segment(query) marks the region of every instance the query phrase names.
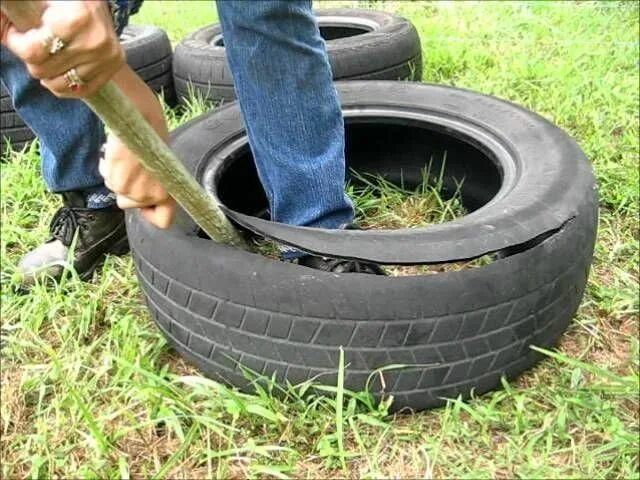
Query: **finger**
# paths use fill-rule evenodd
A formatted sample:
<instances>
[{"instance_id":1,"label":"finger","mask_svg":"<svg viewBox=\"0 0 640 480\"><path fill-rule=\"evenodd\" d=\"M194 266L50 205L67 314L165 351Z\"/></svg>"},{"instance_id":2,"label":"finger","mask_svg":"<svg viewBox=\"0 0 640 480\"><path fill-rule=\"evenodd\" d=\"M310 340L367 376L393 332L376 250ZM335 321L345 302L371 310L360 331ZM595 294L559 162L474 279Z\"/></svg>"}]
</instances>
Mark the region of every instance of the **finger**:
<instances>
[{"instance_id":1,"label":"finger","mask_svg":"<svg viewBox=\"0 0 640 480\"><path fill-rule=\"evenodd\" d=\"M98 170L103 179L106 179L108 172L108 168L110 163L110 159L106 156L105 155L101 155L99 159L98 166ZM107 146L109 142L107 139Z\"/></svg>"},{"instance_id":2,"label":"finger","mask_svg":"<svg viewBox=\"0 0 640 480\"><path fill-rule=\"evenodd\" d=\"M154 207L141 209L141 212L144 218L152 224L161 229L166 229L170 227L173 221L175 215L176 205L175 201L171 197L169 200Z\"/></svg>"},{"instance_id":3,"label":"finger","mask_svg":"<svg viewBox=\"0 0 640 480\"><path fill-rule=\"evenodd\" d=\"M80 65L91 66L96 70L101 71L107 69L113 72L118 70L126 61L126 55L123 48L119 44L113 48L109 48L103 51L98 55L93 52L88 52L80 47L81 45L70 44L66 46L56 54L50 54L42 61L38 63L33 63L27 62L27 66L31 75L35 78L42 79L51 79L61 76L70 69ZM90 70L87 74L91 75Z\"/></svg>"},{"instance_id":4,"label":"finger","mask_svg":"<svg viewBox=\"0 0 640 480\"><path fill-rule=\"evenodd\" d=\"M57 96L61 98L85 98L94 95L110 78L108 72L98 70L99 64L82 65L75 68L78 75L83 82L82 84L77 84L73 86L68 82L64 75L51 79L41 80L41 84Z\"/></svg>"},{"instance_id":5,"label":"finger","mask_svg":"<svg viewBox=\"0 0 640 480\"><path fill-rule=\"evenodd\" d=\"M120 197L122 197L120 208L138 208L152 206L166 202L170 197L165 189L156 182L152 180L144 173L142 178L134 179L129 178L124 174L118 174L118 168L107 169L102 162L99 165L99 171L104 171L103 177L105 185Z\"/></svg>"},{"instance_id":6,"label":"finger","mask_svg":"<svg viewBox=\"0 0 640 480\"><path fill-rule=\"evenodd\" d=\"M128 189L126 195L133 200L140 202L151 202L154 204L159 204L165 202L169 199L169 194L159 183L149 176L145 171L142 175L133 180Z\"/></svg>"},{"instance_id":7,"label":"finger","mask_svg":"<svg viewBox=\"0 0 640 480\"><path fill-rule=\"evenodd\" d=\"M43 36L48 32L53 33L64 42L64 47L55 54L48 57L39 65L30 65L30 71L35 78L46 79L54 78L61 75L73 67L93 60L110 65L113 74L125 61L125 55L113 27L110 12L105 2L68 1L53 3L45 11L42 18L42 23L44 31Z\"/></svg>"},{"instance_id":8,"label":"finger","mask_svg":"<svg viewBox=\"0 0 640 480\"><path fill-rule=\"evenodd\" d=\"M116 201L119 208L125 210L123 209L138 208L143 208L154 207L155 205L154 203L146 202L140 202L132 199L124 195L117 194Z\"/></svg>"},{"instance_id":9,"label":"finger","mask_svg":"<svg viewBox=\"0 0 640 480\"><path fill-rule=\"evenodd\" d=\"M134 206L138 208L151 206L161 204L167 202L170 197L164 188L160 187L149 187L147 182L137 182L130 187L125 189L121 189L118 194L123 196L131 202L138 204ZM129 207L120 207L123 208L131 208ZM128 201L126 205L130 205Z\"/></svg>"},{"instance_id":10,"label":"finger","mask_svg":"<svg viewBox=\"0 0 640 480\"><path fill-rule=\"evenodd\" d=\"M48 49L43 43L45 38L42 29L32 29L25 32L18 31L12 24L8 28L3 42L12 52L26 63L40 64L46 60L51 55Z\"/></svg>"},{"instance_id":11,"label":"finger","mask_svg":"<svg viewBox=\"0 0 640 480\"><path fill-rule=\"evenodd\" d=\"M78 85L77 89L71 89L69 81L66 76L71 69L65 71L61 74L51 78L42 79L41 84L51 91L61 95L76 95L81 89L85 87L99 75L101 68L100 63L95 63L83 64L73 67L78 77L81 81Z\"/></svg>"},{"instance_id":12,"label":"finger","mask_svg":"<svg viewBox=\"0 0 640 480\"><path fill-rule=\"evenodd\" d=\"M76 52L72 46L65 46L62 50L54 54L49 54L47 58L40 62L27 62L27 67L31 76L38 79L51 79L62 75L70 69L79 65L84 64L92 59L83 53L85 52Z\"/></svg>"},{"instance_id":13,"label":"finger","mask_svg":"<svg viewBox=\"0 0 640 480\"><path fill-rule=\"evenodd\" d=\"M48 26L53 32L64 40L69 44L72 39L91 28L95 28L98 26L92 23L94 20L87 7L92 5L81 0L67 0L64 2L51 3L49 8L45 9L42 16L42 24Z\"/></svg>"}]
</instances>

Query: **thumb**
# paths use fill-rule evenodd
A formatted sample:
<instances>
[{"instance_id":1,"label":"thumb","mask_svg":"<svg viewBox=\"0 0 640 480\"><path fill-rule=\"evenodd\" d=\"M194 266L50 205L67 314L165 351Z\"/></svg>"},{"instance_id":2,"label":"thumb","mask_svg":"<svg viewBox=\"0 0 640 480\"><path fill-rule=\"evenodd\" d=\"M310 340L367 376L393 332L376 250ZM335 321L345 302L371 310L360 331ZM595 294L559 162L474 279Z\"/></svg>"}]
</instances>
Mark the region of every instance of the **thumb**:
<instances>
[{"instance_id":1,"label":"thumb","mask_svg":"<svg viewBox=\"0 0 640 480\"><path fill-rule=\"evenodd\" d=\"M150 207L141 208L140 211L145 219L152 224L161 229L166 229L170 227L173 221L177 204L173 198L169 198L168 200Z\"/></svg>"},{"instance_id":2,"label":"thumb","mask_svg":"<svg viewBox=\"0 0 640 480\"><path fill-rule=\"evenodd\" d=\"M25 62L29 62L48 54L46 47L42 44L43 34L37 29L31 29L24 32L18 31L14 25L10 24L2 33L1 43L5 46L17 56Z\"/></svg>"}]
</instances>

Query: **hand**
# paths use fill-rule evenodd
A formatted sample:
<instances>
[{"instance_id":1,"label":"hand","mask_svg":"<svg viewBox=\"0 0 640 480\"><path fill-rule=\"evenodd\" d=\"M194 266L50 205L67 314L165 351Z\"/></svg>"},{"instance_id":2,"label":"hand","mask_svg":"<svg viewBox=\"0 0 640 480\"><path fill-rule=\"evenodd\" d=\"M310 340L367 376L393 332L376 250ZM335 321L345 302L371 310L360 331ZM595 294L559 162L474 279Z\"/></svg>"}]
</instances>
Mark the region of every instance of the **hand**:
<instances>
[{"instance_id":1,"label":"hand","mask_svg":"<svg viewBox=\"0 0 640 480\"><path fill-rule=\"evenodd\" d=\"M19 33L13 25L5 26L3 20L1 42L24 61L31 75L40 80L43 85L59 97L71 97L78 98L90 96L97 92L125 63L125 55L115 32L107 1L88 1L50 0L42 14L40 27ZM74 68L83 83L72 91L63 74ZM64 46L58 52L51 54L46 39L50 34L62 39Z\"/></svg>"},{"instance_id":2,"label":"hand","mask_svg":"<svg viewBox=\"0 0 640 480\"><path fill-rule=\"evenodd\" d=\"M4 14L0 9L0 39L4 39L6 35L11 24L8 18Z\"/></svg>"},{"instance_id":3,"label":"hand","mask_svg":"<svg viewBox=\"0 0 640 480\"><path fill-rule=\"evenodd\" d=\"M140 208L143 216L151 223L160 228L168 228L172 221L176 206L175 202L150 173L143 168L135 154L114 136L110 134L105 149L105 156L99 164L99 170L104 178L106 186L116 193L117 202L120 208ZM163 141L168 142L169 136L167 125L161 106L154 93L126 63L113 77L114 83L119 86L128 98L132 101Z\"/></svg>"},{"instance_id":4,"label":"hand","mask_svg":"<svg viewBox=\"0 0 640 480\"><path fill-rule=\"evenodd\" d=\"M115 136L110 135L105 147L105 157L100 161L99 170L105 181L105 185L117 195L117 204L121 209L134 208L140 208L145 219L159 228L166 229L171 225L175 212L176 205L175 201L168 193L141 165L134 154L123 145Z\"/></svg>"}]
</instances>

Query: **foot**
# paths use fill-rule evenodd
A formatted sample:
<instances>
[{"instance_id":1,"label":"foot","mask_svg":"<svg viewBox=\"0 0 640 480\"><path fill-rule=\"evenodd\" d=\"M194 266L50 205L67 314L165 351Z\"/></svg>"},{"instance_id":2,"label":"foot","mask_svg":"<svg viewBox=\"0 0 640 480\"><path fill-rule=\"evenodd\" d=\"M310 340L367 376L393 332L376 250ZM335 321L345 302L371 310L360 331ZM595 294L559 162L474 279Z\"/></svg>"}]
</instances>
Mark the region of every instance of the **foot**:
<instances>
[{"instance_id":1,"label":"foot","mask_svg":"<svg viewBox=\"0 0 640 480\"><path fill-rule=\"evenodd\" d=\"M23 284L28 285L33 284L37 276L48 276L59 280L64 270L62 263L67 261L71 245L77 232L77 238L73 255L73 265L82 280L87 280L109 252L117 255L126 254L129 250L123 212L115 206L101 209L87 209L83 195L76 192L67 192L62 194L64 206L56 212L50 226L51 236L49 240L26 255L21 261L18 268L23 277Z\"/></svg>"},{"instance_id":2,"label":"foot","mask_svg":"<svg viewBox=\"0 0 640 480\"><path fill-rule=\"evenodd\" d=\"M386 275L385 271L378 265L374 263L363 262L359 261L340 259L334 259L309 255L298 259L297 262L300 265L319 270L336 273L361 273L379 275Z\"/></svg>"}]
</instances>

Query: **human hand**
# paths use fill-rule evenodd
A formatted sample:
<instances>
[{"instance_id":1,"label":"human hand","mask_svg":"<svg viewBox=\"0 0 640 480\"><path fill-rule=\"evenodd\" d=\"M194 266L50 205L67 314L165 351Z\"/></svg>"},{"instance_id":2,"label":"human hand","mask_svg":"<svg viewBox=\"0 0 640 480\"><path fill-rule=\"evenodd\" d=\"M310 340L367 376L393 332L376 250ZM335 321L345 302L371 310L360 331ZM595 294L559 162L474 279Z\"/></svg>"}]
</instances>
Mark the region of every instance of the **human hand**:
<instances>
[{"instance_id":1,"label":"human hand","mask_svg":"<svg viewBox=\"0 0 640 480\"><path fill-rule=\"evenodd\" d=\"M125 64L125 55L114 30L112 20L107 2L91 0L49 0L43 12L40 26L21 33L10 23L5 26L5 16L2 20L1 42L23 60L32 76L40 80L43 85L59 97L71 97L78 98L92 96ZM74 85L65 75L73 69L80 81ZM61 39L64 46L55 50L55 38Z\"/></svg>"},{"instance_id":2,"label":"human hand","mask_svg":"<svg viewBox=\"0 0 640 480\"><path fill-rule=\"evenodd\" d=\"M11 24L8 18L0 9L0 39L4 39L9 28Z\"/></svg>"},{"instance_id":3,"label":"human hand","mask_svg":"<svg viewBox=\"0 0 640 480\"><path fill-rule=\"evenodd\" d=\"M165 189L156 181L152 174L144 169L136 155L114 136L110 134L105 149L105 155L99 165L99 170L104 178L106 186L116 193L119 208L140 208L143 216L151 223L160 228L168 228L172 221L175 211L176 204ZM113 81L133 103L159 136L166 143L169 139L168 127L161 106L155 95L126 63L121 70L114 75Z\"/></svg>"},{"instance_id":4,"label":"human hand","mask_svg":"<svg viewBox=\"0 0 640 480\"><path fill-rule=\"evenodd\" d=\"M140 208L141 212L145 219L157 227L164 229L168 228L172 223L176 207L176 202L168 193L139 162L136 156L122 143L115 136L110 135L105 146L105 155L99 165L99 170L105 181L105 185L115 193L118 206L123 209L134 208Z\"/></svg>"}]
</instances>

